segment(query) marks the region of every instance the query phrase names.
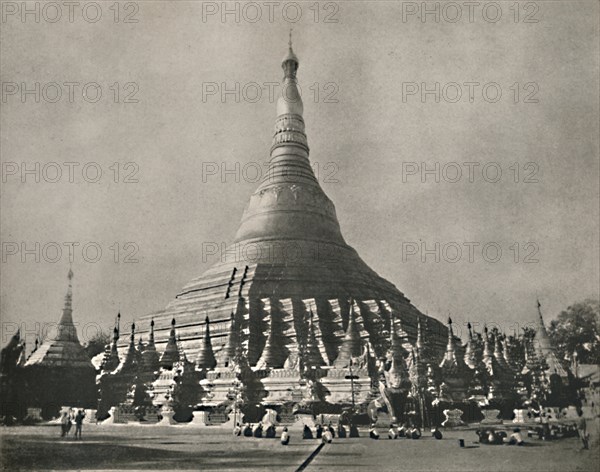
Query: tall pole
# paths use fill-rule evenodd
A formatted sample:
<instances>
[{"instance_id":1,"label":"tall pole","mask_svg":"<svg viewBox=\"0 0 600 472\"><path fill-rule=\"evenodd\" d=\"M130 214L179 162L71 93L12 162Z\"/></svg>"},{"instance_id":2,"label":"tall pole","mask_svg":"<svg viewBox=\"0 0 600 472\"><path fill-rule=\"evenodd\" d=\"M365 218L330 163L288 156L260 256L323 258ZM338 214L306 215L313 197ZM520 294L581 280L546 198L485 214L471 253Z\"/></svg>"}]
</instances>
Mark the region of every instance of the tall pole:
<instances>
[{"instance_id":1,"label":"tall pole","mask_svg":"<svg viewBox=\"0 0 600 472\"><path fill-rule=\"evenodd\" d=\"M352 413L354 416L355 406L354 383L354 377L352 371L352 366L353 360L351 356L350 361L349 368L351 383L351 393L352 409Z\"/></svg>"}]
</instances>

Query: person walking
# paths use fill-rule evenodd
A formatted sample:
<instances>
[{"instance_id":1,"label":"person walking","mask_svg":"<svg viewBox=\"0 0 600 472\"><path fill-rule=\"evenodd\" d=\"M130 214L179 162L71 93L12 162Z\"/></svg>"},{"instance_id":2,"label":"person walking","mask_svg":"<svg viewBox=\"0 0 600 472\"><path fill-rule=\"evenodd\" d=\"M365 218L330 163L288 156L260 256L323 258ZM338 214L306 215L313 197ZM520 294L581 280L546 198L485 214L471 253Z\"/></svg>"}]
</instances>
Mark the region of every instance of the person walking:
<instances>
[{"instance_id":1,"label":"person walking","mask_svg":"<svg viewBox=\"0 0 600 472\"><path fill-rule=\"evenodd\" d=\"M83 421L85 417L85 413L83 409L80 409L77 413L75 417L75 423L76 427L75 432L75 439L79 439L81 440L82 431L82 427Z\"/></svg>"},{"instance_id":2,"label":"person walking","mask_svg":"<svg viewBox=\"0 0 600 472\"><path fill-rule=\"evenodd\" d=\"M68 413L66 411L62 413L61 422L61 437L65 437L68 433L68 425L70 421L70 419Z\"/></svg>"},{"instance_id":3,"label":"person walking","mask_svg":"<svg viewBox=\"0 0 600 472\"><path fill-rule=\"evenodd\" d=\"M580 407L577 412L578 416L577 423L576 423L578 434L582 443L582 449L589 449L588 437L587 430L586 421L583 415L583 411Z\"/></svg>"}]
</instances>

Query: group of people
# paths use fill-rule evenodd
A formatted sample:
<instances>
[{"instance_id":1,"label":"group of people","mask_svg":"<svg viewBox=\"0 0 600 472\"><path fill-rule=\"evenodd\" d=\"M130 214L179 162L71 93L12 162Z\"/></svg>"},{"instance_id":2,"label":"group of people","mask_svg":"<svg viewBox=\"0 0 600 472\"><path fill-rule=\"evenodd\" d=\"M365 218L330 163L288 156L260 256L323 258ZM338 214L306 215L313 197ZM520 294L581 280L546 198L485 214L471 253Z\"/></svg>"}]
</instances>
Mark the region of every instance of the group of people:
<instances>
[{"instance_id":1,"label":"group of people","mask_svg":"<svg viewBox=\"0 0 600 472\"><path fill-rule=\"evenodd\" d=\"M388 438L391 439L403 438L416 440L422 437L421 429L412 423L403 423L400 427L396 427L394 424L390 425L388 433ZM442 434L438 427L434 427L431 431L432 435L435 439L442 439ZM370 431L370 437L374 439L378 439L379 435L375 429L374 425L372 425Z\"/></svg>"},{"instance_id":2,"label":"group of people","mask_svg":"<svg viewBox=\"0 0 600 472\"><path fill-rule=\"evenodd\" d=\"M275 438L276 434L275 426L271 424L265 425L261 422L260 422L253 425L249 423L245 423L243 427L238 423L236 425L233 431L234 436L240 436L260 438Z\"/></svg>"},{"instance_id":3,"label":"group of people","mask_svg":"<svg viewBox=\"0 0 600 472\"><path fill-rule=\"evenodd\" d=\"M342 439L359 437L359 432L357 427L352 424L345 426L340 423L335 429L330 422L326 425L316 424L314 430L309 426L305 424L302 431L302 439L306 440L321 439L323 443L331 443L335 437ZM275 426L271 424L265 425L261 422L255 424L245 423L243 426L237 423L233 431L234 436L254 437L255 438L276 438L276 430ZM413 424L404 423L401 427L396 427L393 423L390 427L388 434L389 439L405 438L410 439L420 439L422 435L421 430ZM281 436L281 443L285 445L289 444L290 439L290 435L287 427L284 427ZM371 425L368 436L372 439L379 439L379 433L374 425ZM442 439L442 432L436 427L431 430L432 436L436 439Z\"/></svg>"},{"instance_id":4,"label":"group of people","mask_svg":"<svg viewBox=\"0 0 600 472\"><path fill-rule=\"evenodd\" d=\"M238 422L234 428L233 435L238 437L242 436L246 437L265 438L276 438L276 430L275 426L271 424L265 425L261 422L258 423L253 425L249 423L245 423L242 427ZM281 443L285 445L289 444L290 436L287 427L284 427L281 436Z\"/></svg>"},{"instance_id":5,"label":"group of people","mask_svg":"<svg viewBox=\"0 0 600 472\"><path fill-rule=\"evenodd\" d=\"M71 409L67 411L63 411L60 422L61 426L61 437L67 437L72 427L72 424L75 423L74 439L81 439L83 421L85 417L85 413L84 410L80 409L77 412Z\"/></svg>"},{"instance_id":6,"label":"group of people","mask_svg":"<svg viewBox=\"0 0 600 472\"><path fill-rule=\"evenodd\" d=\"M480 430L476 430L476 433L479 439L479 444L500 445L504 444L521 446L525 445L525 443L519 427L513 429L513 431L510 435L505 431L498 431L492 428Z\"/></svg>"},{"instance_id":7,"label":"group of people","mask_svg":"<svg viewBox=\"0 0 600 472\"><path fill-rule=\"evenodd\" d=\"M325 443L331 443L336 436L340 438L355 437L359 437L357 426L351 425L348 432L343 425L339 424L336 431L330 422L328 425L324 426L320 424L316 424L314 432L308 425L304 425L302 433L302 439L320 439ZM276 427L272 424L265 425L261 422L255 424L245 423L243 426L237 423L233 431L234 436L238 436L260 438L276 438ZM290 439L290 435L287 427L284 427L280 438L283 445L289 444Z\"/></svg>"},{"instance_id":8,"label":"group of people","mask_svg":"<svg viewBox=\"0 0 600 472\"><path fill-rule=\"evenodd\" d=\"M577 418L575 423L563 423L550 424L549 415L540 414L540 426L533 429L528 432L529 437L537 436L539 440L547 441L578 436L582 444L582 449L589 449L589 434L587 430L586 420L583 415L583 411L581 408L577 408Z\"/></svg>"},{"instance_id":9,"label":"group of people","mask_svg":"<svg viewBox=\"0 0 600 472\"><path fill-rule=\"evenodd\" d=\"M336 431L330 423L324 427L320 424L315 425L315 432L314 436L311 429L308 425L304 425L303 432L303 439L314 439L312 438L321 439L325 443L331 443L336 436ZM340 424L338 427L337 433L338 437L343 438L349 437L345 428ZM351 428L350 437L354 437L352 435L353 432ZM358 436L358 432L359 431L355 430L356 436Z\"/></svg>"}]
</instances>

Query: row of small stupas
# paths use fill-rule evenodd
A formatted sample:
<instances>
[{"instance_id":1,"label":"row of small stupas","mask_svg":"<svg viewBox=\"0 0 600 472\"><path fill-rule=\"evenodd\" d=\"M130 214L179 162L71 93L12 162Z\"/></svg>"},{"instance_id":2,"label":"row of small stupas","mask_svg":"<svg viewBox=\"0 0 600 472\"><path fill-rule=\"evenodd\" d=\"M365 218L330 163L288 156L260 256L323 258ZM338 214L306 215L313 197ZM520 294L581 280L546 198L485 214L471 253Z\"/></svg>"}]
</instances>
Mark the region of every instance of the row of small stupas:
<instances>
[{"instance_id":1,"label":"row of small stupas","mask_svg":"<svg viewBox=\"0 0 600 472\"><path fill-rule=\"evenodd\" d=\"M416 337L410 337L404 330L400 319L392 315L391 321L381 332L387 339L382 352L375 352L360 315L357 302L352 302L341 344L332 360L322 345L315 329L315 315L310 312L296 352L287 351L273 326L268 329L266 342L255 363L249 365L247 351L238 341L235 315L231 315L227 343L216 352L211 339L209 317L205 321L200 346L194 350L195 355L189 356L178 338L176 320L172 320L168 340L162 352L157 351L154 339L154 322L150 322L149 337L145 344L140 336L136 344L134 324L129 335L129 343L119 355L119 324L115 325L113 342L105 349L98 381L102 392L107 392L106 409L132 398L131 389L147 389L154 406L164 406L170 402L178 379L188 376L196 385L197 395L192 406L218 408L231 404L232 388L241 382L245 387L247 397L266 406L325 403L349 405L353 401L364 406L376 396L376 384L381 381L387 388L411 395L423 395L431 403L459 404L471 401L483 406L497 401L516 405L531 397L537 387L540 394L549 388L552 377L562 384L566 383L567 373L557 359L549 344L540 311L538 329L524 338L502 335L496 330L474 333L469 323L469 335L465 345L453 334L452 321L448 319L447 344L444 355L423 336L426 318L418 321Z\"/></svg>"}]
</instances>

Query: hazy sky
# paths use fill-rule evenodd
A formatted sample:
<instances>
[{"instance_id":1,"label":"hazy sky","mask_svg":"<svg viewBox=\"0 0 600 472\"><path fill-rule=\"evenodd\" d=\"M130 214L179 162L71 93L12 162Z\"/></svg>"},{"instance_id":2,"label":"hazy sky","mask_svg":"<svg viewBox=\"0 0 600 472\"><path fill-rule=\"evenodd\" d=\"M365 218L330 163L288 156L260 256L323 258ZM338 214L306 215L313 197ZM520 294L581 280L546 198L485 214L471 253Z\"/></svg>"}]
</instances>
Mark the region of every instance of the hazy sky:
<instances>
[{"instance_id":1,"label":"hazy sky","mask_svg":"<svg viewBox=\"0 0 600 472\"><path fill-rule=\"evenodd\" d=\"M287 22L299 13L285 1L276 4L271 23L268 6L258 1L263 17L252 24L256 11L237 3L241 17L209 15L220 4L203 2L137 2L137 7L120 5L118 23L112 2L99 2L103 16L93 24L97 11L76 9L71 23L67 6L54 24L57 11L40 11L40 20L3 10L1 40L3 97L1 120L2 182L1 340L4 345L18 323L28 332L60 318L68 268L68 242L78 242L74 255L74 316L90 336L97 324L108 330L119 307L125 322L165 306L184 284L217 261L217 256L203 256L203 244L232 242L246 202L258 183L243 181L268 159L276 110L265 83L280 81L290 25L294 27L294 49L300 60L299 80L303 90L306 127L313 162L318 165L321 184L334 203L345 239L375 271L395 284L423 311L444 320L449 312L458 323L496 321L507 329L535 320L535 298L539 297L548 321L573 302L598 295L599 265L598 2L521 2L517 17L513 2L500 2L502 17L493 24L497 10L476 7L470 22L468 7L459 2L463 17L453 24L457 10L441 10L439 23L431 13L422 21L421 3L365 2L319 4L317 23L314 2L300 2L301 18L294 24ZM33 253L21 261L22 241L31 249L40 244L39 263ZM94 246L103 249L98 263L84 261L82 247L88 243L87 259L95 258ZM239 174L209 175L205 171L219 168L240 169ZM34 171L21 183L23 162L30 170L39 164L39 184ZM421 252L439 244L439 262ZM104 173L97 183L87 182L81 171L86 164L87 180L94 180L97 167ZM40 98L22 93L23 85L33 91L39 82ZM221 96L222 87L234 90L237 82L241 93ZM434 90L439 83L439 94L420 95L422 86ZM134 247L136 263L123 262ZM440 175L419 173L425 164ZM257 98L254 83L262 85L262 96ZM133 170L138 182L124 182ZM55 256L56 245L63 246L62 257ZM69 164L74 170L74 182L69 181ZM94 102L99 86L103 96Z\"/></svg>"}]
</instances>

